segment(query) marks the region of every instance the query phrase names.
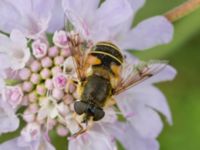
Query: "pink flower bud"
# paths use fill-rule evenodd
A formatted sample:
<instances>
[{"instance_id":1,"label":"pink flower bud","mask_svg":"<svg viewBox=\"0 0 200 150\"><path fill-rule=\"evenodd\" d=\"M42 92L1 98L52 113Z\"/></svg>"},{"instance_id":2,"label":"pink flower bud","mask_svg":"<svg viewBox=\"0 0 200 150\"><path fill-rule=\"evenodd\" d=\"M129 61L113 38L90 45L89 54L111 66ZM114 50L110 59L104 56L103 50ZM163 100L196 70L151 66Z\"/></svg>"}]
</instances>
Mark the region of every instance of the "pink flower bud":
<instances>
[{"instance_id":1,"label":"pink flower bud","mask_svg":"<svg viewBox=\"0 0 200 150\"><path fill-rule=\"evenodd\" d=\"M37 85L36 89L37 93L38 94L42 96L46 94L47 91L44 85Z\"/></svg>"},{"instance_id":2,"label":"pink flower bud","mask_svg":"<svg viewBox=\"0 0 200 150\"><path fill-rule=\"evenodd\" d=\"M65 58L71 55L71 52L69 48L65 48L67 49L62 49L61 52L61 56L65 57Z\"/></svg>"},{"instance_id":3,"label":"pink flower bud","mask_svg":"<svg viewBox=\"0 0 200 150\"><path fill-rule=\"evenodd\" d=\"M48 130L52 130L55 126L56 124L56 120L49 118L47 122L48 124Z\"/></svg>"},{"instance_id":4,"label":"pink flower bud","mask_svg":"<svg viewBox=\"0 0 200 150\"><path fill-rule=\"evenodd\" d=\"M23 119L28 123L30 123L34 121L35 117L35 115L30 112L27 110L26 110L23 115Z\"/></svg>"},{"instance_id":5,"label":"pink flower bud","mask_svg":"<svg viewBox=\"0 0 200 150\"><path fill-rule=\"evenodd\" d=\"M48 68L52 66L53 64L53 63L50 57L46 57L42 59L41 62L43 67Z\"/></svg>"},{"instance_id":6,"label":"pink flower bud","mask_svg":"<svg viewBox=\"0 0 200 150\"><path fill-rule=\"evenodd\" d=\"M32 82L28 81L25 81L22 85L22 87L23 91L27 92L31 92L32 91L34 87Z\"/></svg>"},{"instance_id":7,"label":"pink flower bud","mask_svg":"<svg viewBox=\"0 0 200 150\"><path fill-rule=\"evenodd\" d=\"M37 113L38 111L38 105L35 103L33 103L29 105L28 110L32 113Z\"/></svg>"},{"instance_id":8,"label":"pink flower bud","mask_svg":"<svg viewBox=\"0 0 200 150\"><path fill-rule=\"evenodd\" d=\"M54 64L56 65L60 65L64 63L64 57L62 56L58 56L54 58Z\"/></svg>"},{"instance_id":9,"label":"pink flower bud","mask_svg":"<svg viewBox=\"0 0 200 150\"><path fill-rule=\"evenodd\" d=\"M19 73L20 79L25 80L26 80L30 77L31 73L31 72L28 68L24 68L20 70Z\"/></svg>"},{"instance_id":10,"label":"pink flower bud","mask_svg":"<svg viewBox=\"0 0 200 150\"><path fill-rule=\"evenodd\" d=\"M47 45L39 40L37 40L33 42L32 45L33 54L36 58L40 58L44 57L47 53Z\"/></svg>"},{"instance_id":11,"label":"pink flower bud","mask_svg":"<svg viewBox=\"0 0 200 150\"><path fill-rule=\"evenodd\" d=\"M29 104L29 100L28 95L24 95L21 103L22 106L27 106Z\"/></svg>"},{"instance_id":12,"label":"pink flower bud","mask_svg":"<svg viewBox=\"0 0 200 150\"><path fill-rule=\"evenodd\" d=\"M9 104L14 108L15 108L20 105L22 101L23 95L22 89L18 86L13 86L15 87L8 87L3 90L2 96L4 100L8 102L8 104Z\"/></svg>"},{"instance_id":13,"label":"pink flower bud","mask_svg":"<svg viewBox=\"0 0 200 150\"><path fill-rule=\"evenodd\" d=\"M52 57L56 57L59 53L59 51L57 47L53 47L49 48L48 52L48 56L54 58Z\"/></svg>"},{"instance_id":14,"label":"pink flower bud","mask_svg":"<svg viewBox=\"0 0 200 150\"><path fill-rule=\"evenodd\" d=\"M45 82L45 86L48 90L52 90L54 88L53 83L54 82L50 79L47 79Z\"/></svg>"},{"instance_id":15,"label":"pink flower bud","mask_svg":"<svg viewBox=\"0 0 200 150\"><path fill-rule=\"evenodd\" d=\"M53 75L54 76L59 73L62 73L62 71L61 67L57 66L53 67L51 71Z\"/></svg>"},{"instance_id":16,"label":"pink flower bud","mask_svg":"<svg viewBox=\"0 0 200 150\"><path fill-rule=\"evenodd\" d=\"M67 83L67 78L65 74L57 74L53 79L54 88L55 87L59 89L64 89L66 87Z\"/></svg>"},{"instance_id":17,"label":"pink flower bud","mask_svg":"<svg viewBox=\"0 0 200 150\"><path fill-rule=\"evenodd\" d=\"M34 72L39 72L41 70L41 66L40 62L35 60L35 61L32 62L30 66L31 70Z\"/></svg>"},{"instance_id":18,"label":"pink flower bud","mask_svg":"<svg viewBox=\"0 0 200 150\"><path fill-rule=\"evenodd\" d=\"M55 45L61 48L68 48L69 47L68 43L68 39L67 34L66 32L61 30L62 31L57 31L55 32L53 37L53 41Z\"/></svg>"},{"instance_id":19,"label":"pink flower bud","mask_svg":"<svg viewBox=\"0 0 200 150\"><path fill-rule=\"evenodd\" d=\"M31 77L30 81L34 84L36 84L40 83L41 79L40 75L35 73L34 72L31 76Z\"/></svg>"},{"instance_id":20,"label":"pink flower bud","mask_svg":"<svg viewBox=\"0 0 200 150\"><path fill-rule=\"evenodd\" d=\"M51 75L51 73L49 69L45 68L40 72L40 76L41 74L42 79L46 79L50 77Z\"/></svg>"},{"instance_id":21,"label":"pink flower bud","mask_svg":"<svg viewBox=\"0 0 200 150\"><path fill-rule=\"evenodd\" d=\"M54 98L58 100L62 99L64 95L64 91L59 89L54 88L53 90L53 94L52 94Z\"/></svg>"},{"instance_id":22,"label":"pink flower bud","mask_svg":"<svg viewBox=\"0 0 200 150\"><path fill-rule=\"evenodd\" d=\"M69 132L66 128L60 125L56 128L56 130L57 134L62 137L68 136L67 135Z\"/></svg>"},{"instance_id":23,"label":"pink flower bud","mask_svg":"<svg viewBox=\"0 0 200 150\"><path fill-rule=\"evenodd\" d=\"M34 102L38 99L36 91L29 93L28 98L29 96L29 101L32 102Z\"/></svg>"}]
</instances>

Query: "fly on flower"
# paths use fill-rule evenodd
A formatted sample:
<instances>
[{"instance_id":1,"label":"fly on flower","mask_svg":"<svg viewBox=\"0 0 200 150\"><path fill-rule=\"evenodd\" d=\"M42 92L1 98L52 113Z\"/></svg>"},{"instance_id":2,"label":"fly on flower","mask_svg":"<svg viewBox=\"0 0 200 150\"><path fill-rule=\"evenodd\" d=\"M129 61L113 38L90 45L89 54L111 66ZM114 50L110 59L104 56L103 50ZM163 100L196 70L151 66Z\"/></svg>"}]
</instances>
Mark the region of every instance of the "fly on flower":
<instances>
[{"instance_id":1,"label":"fly on flower","mask_svg":"<svg viewBox=\"0 0 200 150\"><path fill-rule=\"evenodd\" d=\"M114 105L116 103L114 97L114 96L118 95L128 89L152 77L164 69L166 65L166 62L162 61L139 62L135 65L126 63L125 58L120 48L111 42L107 41L102 41L92 44L87 47L85 43L89 42L81 40L81 35L74 33L71 34L69 34L69 39L71 52L76 68L76 72L78 79L78 85L77 91L79 99L74 104L74 109L77 114L81 116L82 120L81 123L87 123L91 121L98 121L102 119L105 115L104 108ZM83 129L74 135L82 134L86 129L81 128ZM76 19L76 23L81 20L80 19ZM154 65L158 63L160 65Z\"/></svg>"}]
</instances>

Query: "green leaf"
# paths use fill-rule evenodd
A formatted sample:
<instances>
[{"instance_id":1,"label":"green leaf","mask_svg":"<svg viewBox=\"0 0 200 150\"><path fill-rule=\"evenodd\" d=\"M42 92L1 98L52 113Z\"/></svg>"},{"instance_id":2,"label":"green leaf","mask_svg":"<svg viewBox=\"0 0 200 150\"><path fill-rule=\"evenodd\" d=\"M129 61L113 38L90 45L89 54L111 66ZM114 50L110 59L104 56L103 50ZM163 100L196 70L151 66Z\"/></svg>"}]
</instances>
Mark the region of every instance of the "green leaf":
<instances>
[{"instance_id":1,"label":"green leaf","mask_svg":"<svg viewBox=\"0 0 200 150\"><path fill-rule=\"evenodd\" d=\"M21 81L12 79L8 79L4 80L6 85L9 86L14 86L21 83Z\"/></svg>"}]
</instances>

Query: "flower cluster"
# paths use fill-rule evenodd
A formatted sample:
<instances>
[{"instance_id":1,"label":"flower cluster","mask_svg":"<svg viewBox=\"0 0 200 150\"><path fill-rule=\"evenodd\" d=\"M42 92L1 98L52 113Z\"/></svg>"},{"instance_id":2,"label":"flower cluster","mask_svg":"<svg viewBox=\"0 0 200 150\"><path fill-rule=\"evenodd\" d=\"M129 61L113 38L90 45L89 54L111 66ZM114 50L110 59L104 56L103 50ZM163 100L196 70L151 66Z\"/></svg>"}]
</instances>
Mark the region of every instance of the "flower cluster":
<instances>
[{"instance_id":1,"label":"flower cluster","mask_svg":"<svg viewBox=\"0 0 200 150\"><path fill-rule=\"evenodd\" d=\"M80 131L83 126L74 111L73 104L79 98L77 94L77 82L76 70L71 53L71 46L69 38L74 37L78 34L77 41L85 51L98 41L110 41L119 46L126 55L126 61L132 65L137 63L139 60L126 52L127 49L143 50L161 44L166 44L171 40L173 33L173 28L170 22L165 18L161 16L157 16L146 20L138 24L135 28L131 28L132 19L139 8L143 5L144 1L140 0L107 0L100 4L100 0L51 0L47 3L40 0L30 1L19 0L17 3L10 0L0 1L1 8L0 13L2 20L0 23L0 30L8 33L9 36L0 33L0 119L2 123L0 125L0 134L17 130L20 122L18 116L22 116L26 124L22 130L20 136L0 145L0 149L15 150L54 150L49 135L49 131L56 131L57 135L63 137L68 137ZM152 84L162 81L172 80L176 74L175 68L167 65L160 73L140 84L115 97L116 101L116 105L105 109L106 115L101 121L93 123L85 133L74 138L69 138L69 149L77 150L82 149L88 150L99 149L111 150L116 148L116 140L119 140L127 150L137 149L138 150L155 150L159 149L159 145L156 140L163 127L162 122L158 113L163 114L167 119L169 123L172 123L171 115L164 95ZM73 29L69 31L64 30L66 24L72 25ZM118 114L123 115L124 121L119 121Z\"/></svg>"}]
</instances>

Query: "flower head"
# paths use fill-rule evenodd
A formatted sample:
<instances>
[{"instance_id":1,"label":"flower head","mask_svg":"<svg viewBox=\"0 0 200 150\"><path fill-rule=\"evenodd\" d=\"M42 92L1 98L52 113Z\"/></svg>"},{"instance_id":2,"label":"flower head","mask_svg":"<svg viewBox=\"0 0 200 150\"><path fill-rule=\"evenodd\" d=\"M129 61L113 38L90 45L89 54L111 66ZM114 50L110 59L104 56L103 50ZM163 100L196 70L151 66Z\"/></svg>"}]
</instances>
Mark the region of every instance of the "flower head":
<instances>
[{"instance_id":1,"label":"flower head","mask_svg":"<svg viewBox=\"0 0 200 150\"><path fill-rule=\"evenodd\" d=\"M136 12L143 4L144 0L107 0L100 4L100 0L57 0L59 1L51 0L45 6L42 1L26 1L27 7L21 6L22 1L20 0L18 4L10 1L4 1L0 2L3 7L0 11L0 16L4 18L0 25L0 29L6 32L10 33L10 38L0 33L0 61L6 61L6 66L0 66L0 109L1 113L0 118L4 122L0 126L0 134L13 131L17 129L19 125L19 120L16 114L21 107L24 107L22 116L27 125L22 130L20 136L12 140L0 145L0 149L29 149L36 150L40 149L49 150L55 149L50 143L49 131L55 130L58 136L72 136L69 139L69 149L85 149L90 150L97 149L116 149L116 140L120 140L126 149L135 149L140 150L145 149L156 150L159 146L156 140L162 129L163 125L158 112L164 115L169 123L172 123L171 115L164 95L152 84L162 81L171 80L176 76L176 71L171 66L158 62L150 64L143 64L141 71L140 60L132 56L125 51L130 48L140 50L152 47L156 45L168 43L172 39L173 27L165 18L161 16L154 17L144 21L132 29L131 26L131 20L134 16ZM78 115L75 110L74 103L82 99L81 94L83 90L80 85L84 86L87 82L87 77L95 72L89 62L94 61L98 64L98 60L94 58L88 61L86 55L93 45L99 40L108 41L115 43L119 46L123 54L126 54L126 59L121 72L113 68L120 76L124 80L134 76L136 80L139 75L149 69L154 73L152 77L122 93L118 94L112 96L111 104L106 107L99 108L95 107L96 111L105 111L105 117L98 122L88 121L86 125L82 120L84 116ZM23 18L22 22L14 20L15 23L9 24L12 17L19 17ZM64 30L64 14L66 17L66 22L72 30ZM15 14L5 18L5 15L7 10ZM123 116L124 122L118 119L119 114ZM84 109L90 106L85 101ZM80 78L84 74L88 74L81 81ZM103 73L97 69L97 75ZM115 79L112 86L117 86ZM46 36L50 32L54 34ZM156 69L160 69L157 73ZM92 114L94 110L90 112Z\"/></svg>"}]
</instances>

